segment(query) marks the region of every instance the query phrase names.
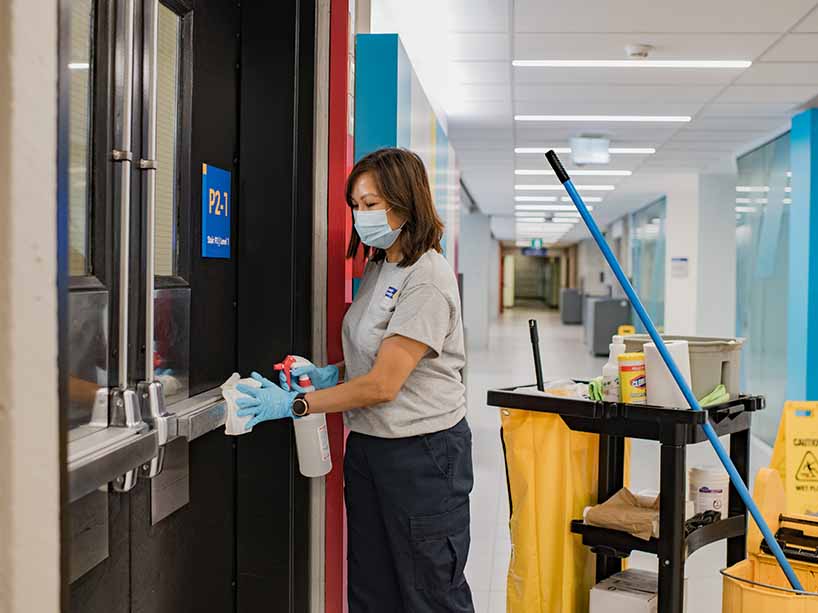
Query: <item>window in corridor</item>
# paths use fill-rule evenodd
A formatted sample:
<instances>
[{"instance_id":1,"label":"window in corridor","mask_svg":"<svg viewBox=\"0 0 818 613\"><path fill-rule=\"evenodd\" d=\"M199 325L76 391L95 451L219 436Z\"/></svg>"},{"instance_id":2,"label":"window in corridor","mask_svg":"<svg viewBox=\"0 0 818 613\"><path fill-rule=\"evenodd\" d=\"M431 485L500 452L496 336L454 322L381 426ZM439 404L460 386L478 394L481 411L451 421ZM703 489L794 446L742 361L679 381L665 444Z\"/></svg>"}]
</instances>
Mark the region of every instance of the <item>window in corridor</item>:
<instances>
[{"instance_id":1,"label":"window in corridor","mask_svg":"<svg viewBox=\"0 0 818 613\"><path fill-rule=\"evenodd\" d=\"M665 252L666 234L665 230L666 214L666 199L662 198L633 214L630 225L631 229L632 277L634 287L657 328L662 331L664 326L665 264ZM634 315L633 319L638 331L642 333L646 331L638 317Z\"/></svg>"},{"instance_id":2,"label":"window in corridor","mask_svg":"<svg viewBox=\"0 0 818 613\"><path fill-rule=\"evenodd\" d=\"M91 180L89 159L90 154L92 59L91 47L93 16L93 2L89 0L73 1L70 12L70 41L69 82L70 94L68 102L69 108L69 194L69 236L70 240L69 273L73 276L84 276L91 273L91 214Z\"/></svg>"},{"instance_id":3,"label":"window in corridor","mask_svg":"<svg viewBox=\"0 0 818 613\"><path fill-rule=\"evenodd\" d=\"M177 148L179 120L180 72L179 68L181 51L180 27L181 17L160 3L159 7L157 45L157 160L156 191L155 271L157 276L174 276L178 274L176 254L178 250L177 231L178 222L177 157Z\"/></svg>"},{"instance_id":4,"label":"window in corridor","mask_svg":"<svg viewBox=\"0 0 818 613\"><path fill-rule=\"evenodd\" d=\"M790 147L788 133L737 159L738 175L736 190L737 289L737 335L747 340L742 356L742 391L763 394L767 397L767 409L754 416L754 433L767 443L773 444L786 395L787 363L787 331L789 246L790 182Z\"/></svg>"}]
</instances>

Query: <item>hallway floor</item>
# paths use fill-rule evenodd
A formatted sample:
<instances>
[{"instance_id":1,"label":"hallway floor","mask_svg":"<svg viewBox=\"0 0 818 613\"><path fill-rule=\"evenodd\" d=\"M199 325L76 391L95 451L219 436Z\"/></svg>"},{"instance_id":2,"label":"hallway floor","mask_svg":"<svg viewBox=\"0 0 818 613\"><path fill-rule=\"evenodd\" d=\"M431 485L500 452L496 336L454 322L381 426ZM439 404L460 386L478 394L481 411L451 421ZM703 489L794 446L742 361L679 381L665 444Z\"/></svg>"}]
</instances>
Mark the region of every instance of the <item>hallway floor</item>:
<instances>
[{"instance_id":1,"label":"hallway floor","mask_svg":"<svg viewBox=\"0 0 818 613\"><path fill-rule=\"evenodd\" d=\"M508 525L508 507L502 450L499 435L500 422L497 408L486 406L486 391L490 388L529 384L535 381L527 321L535 317L539 324L543 371L546 378L593 377L600 373L606 359L592 357L583 345L581 326L563 326L555 311L513 309L491 324L488 349L469 350L467 379L470 423L473 431L475 483L472 499L472 546L466 572L474 594L477 613L502 613L506 611L506 577L511 546ZM725 566L725 543L716 543L695 553L687 562L687 611L699 613L716 613L721 611L721 578L718 571ZM646 441L633 441L631 483L634 490L659 489L658 444ZM705 442L689 450L687 466L717 463L716 456ZM656 570L656 556L635 553L630 559L630 566ZM769 460L769 450L754 444L752 474Z\"/></svg>"}]
</instances>

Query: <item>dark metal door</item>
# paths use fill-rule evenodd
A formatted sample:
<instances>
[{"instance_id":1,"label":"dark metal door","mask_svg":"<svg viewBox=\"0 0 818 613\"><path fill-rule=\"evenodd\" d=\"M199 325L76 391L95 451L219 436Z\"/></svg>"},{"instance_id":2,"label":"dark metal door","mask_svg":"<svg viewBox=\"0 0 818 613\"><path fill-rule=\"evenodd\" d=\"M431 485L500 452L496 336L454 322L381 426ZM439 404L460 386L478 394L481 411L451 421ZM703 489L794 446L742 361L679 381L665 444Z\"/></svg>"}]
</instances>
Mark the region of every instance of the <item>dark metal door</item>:
<instances>
[{"instance_id":1,"label":"dark metal door","mask_svg":"<svg viewBox=\"0 0 818 613\"><path fill-rule=\"evenodd\" d=\"M131 382L145 381L149 368L164 382L168 407L216 390L236 369L245 376L253 369L272 376L272 364L287 353L309 353L311 344L312 169L314 5L297 1L241 4L234 0L134 0L132 158L129 304L128 371ZM69 505L67 547L76 549L99 521L99 501L107 508L107 557L70 583L70 610L79 613L208 613L307 610L309 486L298 472L291 422L261 424L250 436L226 437L222 427L188 441L180 435L165 445L163 472L150 479L150 464L143 465L133 489L115 493L109 486ZM221 259L202 258L202 164L231 172L232 257ZM95 62L124 51L113 30L107 39L97 36L129 0L96 0ZM111 92L120 76L110 69L94 78ZM153 153L149 138L152 107L160 135L158 151ZM148 191L157 193L155 227L146 217ZM151 48L160 55L157 79L152 72ZM160 90L170 83L175 87L175 103ZM151 101L151 88L160 88L159 105ZM175 72L162 64L164 54L175 63ZM108 112L108 105L96 105L93 112ZM154 339L146 338L152 316ZM152 286L145 278L156 267ZM170 49L175 26L177 49ZM108 164L103 154L94 164Z\"/></svg>"}]
</instances>

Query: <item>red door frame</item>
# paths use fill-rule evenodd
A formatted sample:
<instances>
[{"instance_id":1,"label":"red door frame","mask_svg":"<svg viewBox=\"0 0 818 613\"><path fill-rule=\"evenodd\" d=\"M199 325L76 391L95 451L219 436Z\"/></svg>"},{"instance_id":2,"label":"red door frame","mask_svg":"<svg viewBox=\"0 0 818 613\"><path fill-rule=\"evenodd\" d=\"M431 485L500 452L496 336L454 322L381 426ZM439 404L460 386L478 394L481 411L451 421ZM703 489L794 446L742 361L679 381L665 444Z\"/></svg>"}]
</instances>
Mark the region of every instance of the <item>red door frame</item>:
<instances>
[{"instance_id":1,"label":"red door frame","mask_svg":"<svg viewBox=\"0 0 818 613\"><path fill-rule=\"evenodd\" d=\"M328 181L327 293L327 355L330 363L342 362L341 328L344 315L351 300L351 265L345 258L345 250L351 226L351 217L344 198L344 185L353 162L353 137L349 130L350 102L353 92L349 91L351 54L350 44L353 26L350 11L349 0L330 0L330 27ZM345 436L341 415L329 415L328 424L333 469L326 478L325 613L345 613L347 608L346 589L346 536L343 494L343 464Z\"/></svg>"}]
</instances>

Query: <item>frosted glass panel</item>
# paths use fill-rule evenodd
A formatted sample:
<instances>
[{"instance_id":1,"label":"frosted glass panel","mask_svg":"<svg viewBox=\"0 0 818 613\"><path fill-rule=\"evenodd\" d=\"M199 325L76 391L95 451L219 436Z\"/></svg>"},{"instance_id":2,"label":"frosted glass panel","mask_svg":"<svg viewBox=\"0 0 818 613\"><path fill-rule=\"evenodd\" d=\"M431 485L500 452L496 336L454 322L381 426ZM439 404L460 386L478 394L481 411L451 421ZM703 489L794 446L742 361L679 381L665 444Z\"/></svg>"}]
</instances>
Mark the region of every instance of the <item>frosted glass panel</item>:
<instances>
[{"instance_id":1,"label":"frosted glass panel","mask_svg":"<svg viewBox=\"0 0 818 613\"><path fill-rule=\"evenodd\" d=\"M662 198L632 215L631 226L632 282L637 293L654 323L661 331L664 326L664 300L665 290L666 200ZM633 319L638 331L644 333L645 329L635 313Z\"/></svg>"},{"instance_id":2,"label":"frosted glass panel","mask_svg":"<svg viewBox=\"0 0 818 613\"><path fill-rule=\"evenodd\" d=\"M177 227L177 143L179 108L178 104L179 96L180 28L181 18L168 8L160 4L158 20L157 91L157 158L158 166L156 183L155 273L160 276L176 275Z\"/></svg>"},{"instance_id":3,"label":"frosted glass panel","mask_svg":"<svg viewBox=\"0 0 818 613\"><path fill-rule=\"evenodd\" d=\"M93 4L91 0L77 0L71 4L70 19L69 100L69 194L69 273L73 276L83 276L91 273L90 208L91 188L89 165L91 117L91 51Z\"/></svg>"},{"instance_id":4,"label":"frosted glass panel","mask_svg":"<svg viewBox=\"0 0 818 613\"><path fill-rule=\"evenodd\" d=\"M785 397L787 360L787 328L789 247L790 161L789 133L737 159L738 179L736 191L737 287L737 335L747 339L742 362L742 390L767 396L767 409L754 417L754 433L769 444L774 442Z\"/></svg>"}]
</instances>

